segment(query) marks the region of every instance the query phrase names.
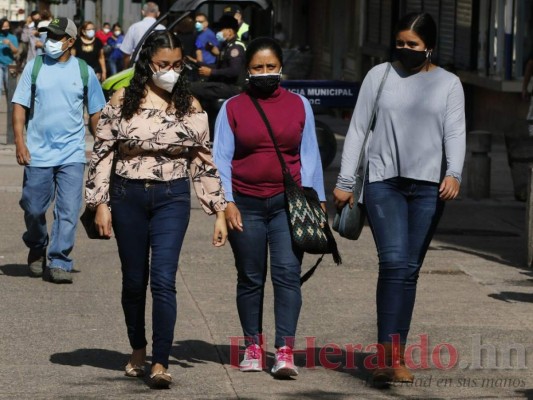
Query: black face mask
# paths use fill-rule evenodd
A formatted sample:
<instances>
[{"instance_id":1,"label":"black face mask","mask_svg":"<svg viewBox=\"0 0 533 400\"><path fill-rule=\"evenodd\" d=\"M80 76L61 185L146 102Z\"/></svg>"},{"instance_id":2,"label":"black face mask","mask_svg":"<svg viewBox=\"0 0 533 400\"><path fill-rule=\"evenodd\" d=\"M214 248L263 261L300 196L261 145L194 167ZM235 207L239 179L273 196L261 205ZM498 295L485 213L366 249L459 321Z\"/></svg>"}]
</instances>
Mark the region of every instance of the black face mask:
<instances>
[{"instance_id":1,"label":"black face mask","mask_svg":"<svg viewBox=\"0 0 533 400\"><path fill-rule=\"evenodd\" d=\"M278 87L280 83L281 77L281 73L274 73L276 74L271 74L249 75L249 84L255 89L265 94L270 94L274 92Z\"/></svg>"},{"instance_id":2,"label":"black face mask","mask_svg":"<svg viewBox=\"0 0 533 400\"><path fill-rule=\"evenodd\" d=\"M5 36L7 36L9 33L9 29L2 29L0 32Z\"/></svg>"},{"instance_id":3,"label":"black face mask","mask_svg":"<svg viewBox=\"0 0 533 400\"><path fill-rule=\"evenodd\" d=\"M396 48L395 50L397 58L401 63L407 70L412 70L418 67L421 67L424 62L425 62L427 58L426 51L418 51L406 48Z\"/></svg>"}]
</instances>

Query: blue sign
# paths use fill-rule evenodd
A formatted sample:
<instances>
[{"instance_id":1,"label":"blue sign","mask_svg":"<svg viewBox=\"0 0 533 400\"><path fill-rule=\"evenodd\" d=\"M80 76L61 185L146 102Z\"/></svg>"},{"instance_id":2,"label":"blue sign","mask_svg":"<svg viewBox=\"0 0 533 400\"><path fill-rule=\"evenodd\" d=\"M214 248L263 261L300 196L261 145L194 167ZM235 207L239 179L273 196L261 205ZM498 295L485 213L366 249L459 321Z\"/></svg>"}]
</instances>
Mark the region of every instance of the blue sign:
<instances>
[{"instance_id":1,"label":"blue sign","mask_svg":"<svg viewBox=\"0 0 533 400\"><path fill-rule=\"evenodd\" d=\"M290 91L304 96L308 99L311 105L324 107L341 108L353 108L356 102L359 89L359 84L355 82L330 80L286 80L281 82L281 86Z\"/></svg>"}]
</instances>

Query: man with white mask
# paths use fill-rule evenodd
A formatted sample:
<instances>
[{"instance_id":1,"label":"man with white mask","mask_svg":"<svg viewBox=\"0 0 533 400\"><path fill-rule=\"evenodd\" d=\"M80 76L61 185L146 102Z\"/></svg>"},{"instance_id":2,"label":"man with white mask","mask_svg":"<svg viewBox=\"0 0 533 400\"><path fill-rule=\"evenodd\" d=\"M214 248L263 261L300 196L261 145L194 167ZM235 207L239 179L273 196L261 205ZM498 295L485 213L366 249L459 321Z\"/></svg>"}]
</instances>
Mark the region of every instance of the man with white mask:
<instances>
[{"instance_id":1,"label":"man with white mask","mask_svg":"<svg viewBox=\"0 0 533 400\"><path fill-rule=\"evenodd\" d=\"M20 201L27 229L22 238L29 250L27 261L30 275L56 283L72 283L73 260L69 257L74 245L77 222L82 200L85 161L85 143L84 102L89 114L89 130L94 134L101 110L105 104L105 99L98 80L92 68L72 55L70 51L77 37L77 28L72 20L65 18L54 18L48 26L40 29L48 32L44 46L45 56L39 56L27 63L13 97L13 124L17 163L25 167L22 196ZM55 197L54 218L50 235L46 223L46 212ZM26 125L26 142L23 134ZM35 63L41 67L34 68Z\"/></svg>"}]
</instances>

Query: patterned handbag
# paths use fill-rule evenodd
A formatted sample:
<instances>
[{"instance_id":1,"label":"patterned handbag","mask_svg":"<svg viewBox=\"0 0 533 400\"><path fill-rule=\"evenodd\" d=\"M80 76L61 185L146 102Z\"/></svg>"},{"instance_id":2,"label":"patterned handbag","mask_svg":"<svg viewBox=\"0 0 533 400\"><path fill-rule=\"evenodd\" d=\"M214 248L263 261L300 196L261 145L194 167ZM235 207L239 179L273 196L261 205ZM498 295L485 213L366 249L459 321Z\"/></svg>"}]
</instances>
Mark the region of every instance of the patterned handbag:
<instances>
[{"instance_id":1,"label":"patterned handbag","mask_svg":"<svg viewBox=\"0 0 533 400\"><path fill-rule=\"evenodd\" d=\"M280 151L267 118L263 110L256 99L250 95L250 97L262 118L266 126L273 143L282 168L284 183L286 200L292 239L294 246L304 252L312 254L323 254L317 262L301 279L301 283L305 282L312 274L318 265L322 260L324 254L332 254L335 264L342 264L341 256L338 251L336 242L334 238L328 223L327 215L321 207L317 192L312 188L305 187L301 188L293 179Z\"/></svg>"}]
</instances>

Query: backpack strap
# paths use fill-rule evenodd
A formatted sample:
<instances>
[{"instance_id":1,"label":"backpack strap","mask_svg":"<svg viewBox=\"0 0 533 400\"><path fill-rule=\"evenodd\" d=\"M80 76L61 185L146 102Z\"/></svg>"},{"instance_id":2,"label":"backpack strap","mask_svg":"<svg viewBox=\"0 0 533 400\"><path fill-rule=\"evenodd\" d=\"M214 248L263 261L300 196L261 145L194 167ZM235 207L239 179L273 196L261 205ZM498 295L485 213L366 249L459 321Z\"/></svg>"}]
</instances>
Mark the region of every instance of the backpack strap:
<instances>
[{"instance_id":1,"label":"backpack strap","mask_svg":"<svg viewBox=\"0 0 533 400\"><path fill-rule=\"evenodd\" d=\"M31 93L29 114L26 120L26 125L33 116L34 107L36 94L36 83L39 72L43 64L44 55L39 56L35 57L33 66L31 74ZM83 87L83 103L87 108L88 100L88 82L89 78L88 65L83 59L77 58L79 66Z\"/></svg>"},{"instance_id":2,"label":"backpack strap","mask_svg":"<svg viewBox=\"0 0 533 400\"><path fill-rule=\"evenodd\" d=\"M89 77L88 66L85 60L83 60L79 58L77 58L79 66L80 72L81 77L83 85L83 102L86 107L88 106L88 83Z\"/></svg>"},{"instance_id":3,"label":"backpack strap","mask_svg":"<svg viewBox=\"0 0 533 400\"><path fill-rule=\"evenodd\" d=\"M29 115L27 121L33 117L33 113L36 93L36 83L37 77L42 66L44 56L40 55L40 56L35 57L33 66L31 74L31 91L30 106Z\"/></svg>"}]
</instances>

